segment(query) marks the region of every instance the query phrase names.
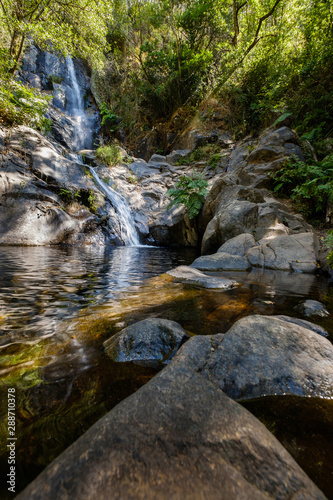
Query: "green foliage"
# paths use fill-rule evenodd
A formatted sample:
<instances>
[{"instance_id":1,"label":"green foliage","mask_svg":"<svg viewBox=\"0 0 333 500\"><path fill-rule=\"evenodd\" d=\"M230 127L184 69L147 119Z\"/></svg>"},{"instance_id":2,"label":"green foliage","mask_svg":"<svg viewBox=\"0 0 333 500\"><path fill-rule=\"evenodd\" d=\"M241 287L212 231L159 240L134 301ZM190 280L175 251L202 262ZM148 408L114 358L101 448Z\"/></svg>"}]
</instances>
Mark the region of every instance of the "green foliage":
<instances>
[{"instance_id":1,"label":"green foliage","mask_svg":"<svg viewBox=\"0 0 333 500\"><path fill-rule=\"evenodd\" d=\"M275 183L274 191L283 195L287 195L293 200L300 211L308 216L324 216L325 214L328 200L333 201L333 153L322 160L317 162L313 161L306 163L301 161L298 157L294 156L286 160L280 170L276 172L273 176Z\"/></svg>"},{"instance_id":2,"label":"green foliage","mask_svg":"<svg viewBox=\"0 0 333 500\"><path fill-rule=\"evenodd\" d=\"M57 75L49 75L48 78L48 82L52 89L53 83L60 84L62 83L63 79L61 76Z\"/></svg>"},{"instance_id":3,"label":"green foliage","mask_svg":"<svg viewBox=\"0 0 333 500\"><path fill-rule=\"evenodd\" d=\"M190 165L199 161L203 159L204 153L202 149L203 148L198 148L193 151L186 157L185 158L181 158L174 164L178 166L186 165Z\"/></svg>"},{"instance_id":4,"label":"green foliage","mask_svg":"<svg viewBox=\"0 0 333 500\"><path fill-rule=\"evenodd\" d=\"M38 90L25 86L21 83L0 77L0 123L7 126L24 124L43 131L50 129L50 121L44 117L50 97L42 94Z\"/></svg>"},{"instance_id":5,"label":"green foliage","mask_svg":"<svg viewBox=\"0 0 333 500\"><path fill-rule=\"evenodd\" d=\"M127 179L129 183L134 184L136 183L138 179L137 178L137 177L133 175L129 175Z\"/></svg>"},{"instance_id":6,"label":"green foliage","mask_svg":"<svg viewBox=\"0 0 333 500\"><path fill-rule=\"evenodd\" d=\"M218 162L222 156L219 152L219 147L214 144L210 144L194 149L186 158L181 158L174 164L179 166L186 165L191 165L196 163L200 161L206 161L209 166L215 168Z\"/></svg>"},{"instance_id":7,"label":"green foliage","mask_svg":"<svg viewBox=\"0 0 333 500\"><path fill-rule=\"evenodd\" d=\"M208 182L201 176L197 173L194 173L192 177L186 176L181 176L175 187L168 190L166 195L173 199L168 205L168 209L175 205L185 206L188 210L189 216L192 220L198 214L208 193Z\"/></svg>"},{"instance_id":8,"label":"green foliage","mask_svg":"<svg viewBox=\"0 0 333 500\"><path fill-rule=\"evenodd\" d=\"M66 203L68 204L74 201L78 201L81 197L81 193L79 190L75 191L69 189L63 188L61 188L58 193L59 197Z\"/></svg>"},{"instance_id":9,"label":"green foliage","mask_svg":"<svg viewBox=\"0 0 333 500\"><path fill-rule=\"evenodd\" d=\"M275 126L283 121L287 118L291 116L293 114L289 112L286 112L284 113L278 118L277 119L273 124L273 126Z\"/></svg>"},{"instance_id":10,"label":"green foliage","mask_svg":"<svg viewBox=\"0 0 333 500\"><path fill-rule=\"evenodd\" d=\"M105 102L100 105L100 111L102 119L101 124L102 126L106 126L108 128L109 132L114 132L118 129L119 117L107 108L107 106Z\"/></svg>"},{"instance_id":11,"label":"green foliage","mask_svg":"<svg viewBox=\"0 0 333 500\"><path fill-rule=\"evenodd\" d=\"M88 201L87 205L89 209L92 213L96 213L97 209L97 204L96 206L97 200L96 195L94 191L93 190L89 190L88 197Z\"/></svg>"},{"instance_id":12,"label":"green foliage","mask_svg":"<svg viewBox=\"0 0 333 500\"><path fill-rule=\"evenodd\" d=\"M329 253L327 257L328 261L330 266L333 267L333 230L329 230L326 236L325 241L326 244L331 251Z\"/></svg>"},{"instance_id":13,"label":"green foliage","mask_svg":"<svg viewBox=\"0 0 333 500\"><path fill-rule=\"evenodd\" d=\"M27 37L31 39L44 49L49 49L51 41L53 49L65 54L69 53L85 57L94 64L100 63L104 58L103 50L107 49L106 34L107 23L110 18L109 2L105 0L95 0L89 4L89 9L85 0L69 0L65 2L61 0L22 0L13 2L12 0L1 0L0 5L0 21L8 37L8 44L12 61L10 72L14 74L20 61Z\"/></svg>"},{"instance_id":14,"label":"green foliage","mask_svg":"<svg viewBox=\"0 0 333 500\"><path fill-rule=\"evenodd\" d=\"M105 146L99 147L96 151L96 158L109 167L115 166L116 165L122 161L122 157L120 153L119 148L115 145L111 145L109 146Z\"/></svg>"},{"instance_id":15,"label":"green foliage","mask_svg":"<svg viewBox=\"0 0 333 500\"><path fill-rule=\"evenodd\" d=\"M215 169L222 158L222 155L219 153L214 153L209 159L207 163L210 168Z\"/></svg>"}]
</instances>

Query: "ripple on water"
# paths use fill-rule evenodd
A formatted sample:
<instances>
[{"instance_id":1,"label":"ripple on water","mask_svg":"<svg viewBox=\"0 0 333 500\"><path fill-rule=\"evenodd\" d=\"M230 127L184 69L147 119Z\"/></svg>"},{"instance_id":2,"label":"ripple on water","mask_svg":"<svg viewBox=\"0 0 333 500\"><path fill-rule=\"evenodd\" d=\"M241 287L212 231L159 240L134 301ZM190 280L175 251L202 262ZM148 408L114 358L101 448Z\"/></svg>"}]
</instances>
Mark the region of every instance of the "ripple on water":
<instances>
[{"instance_id":1,"label":"ripple on water","mask_svg":"<svg viewBox=\"0 0 333 500\"><path fill-rule=\"evenodd\" d=\"M117 247L108 252L98 248L88 250L65 248L27 248L9 247L0 249L0 266L1 272L0 295L0 442L4 443L7 436L5 425L7 387L17 387L17 413L19 461L18 489L22 488L30 481L57 455L117 403L146 383L157 372L128 363L114 364L103 352L102 341L131 323L153 316L174 320L194 334L212 334L226 331L238 318L251 314L281 314L298 315L293 308L302 300L309 297L325 301L333 313L333 301L325 281L311 276L274 272L222 273L244 284L239 288L223 292L212 291L175 283L154 277L177 266L191 263L197 255L193 250L177 250L137 247ZM6 451L3 447L0 459L0 473L6 473ZM325 318L319 323L333 334L332 318ZM0 497L6 498L4 487L0 485Z\"/></svg>"}]
</instances>

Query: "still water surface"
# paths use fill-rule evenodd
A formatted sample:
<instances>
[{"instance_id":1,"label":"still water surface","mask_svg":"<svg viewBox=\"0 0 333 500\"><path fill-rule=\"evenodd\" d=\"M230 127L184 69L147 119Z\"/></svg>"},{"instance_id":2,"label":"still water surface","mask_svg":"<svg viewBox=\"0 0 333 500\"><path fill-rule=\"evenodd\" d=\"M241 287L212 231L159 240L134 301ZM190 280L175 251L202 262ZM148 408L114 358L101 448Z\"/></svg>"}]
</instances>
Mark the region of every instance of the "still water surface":
<instances>
[{"instance_id":1,"label":"still water surface","mask_svg":"<svg viewBox=\"0 0 333 500\"><path fill-rule=\"evenodd\" d=\"M117 247L107 252L102 249L81 250L76 249L5 247L0 249L0 397L0 433L1 441L0 472L3 479L8 471L6 441L8 435L6 417L7 388L15 386L17 398L16 414L17 434L17 491L23 488L54 458L110 409L145 383L157 372L128 363L119 364L111 362L103 350L103 340L131 323L150 317L160 317L175 320L192 334L212 334L226 331L238 318L251 314L283 314L296 315L294 307L307 297L323 301L333 314L333 299L325 278L276 272L224 273L242 283L241 287L225 292L199 289L190 286L172 283L157 276L174 267L192 262L196 255L193 250L135 247ZM273 431L317 484L329 495L333 488L332 460L329 451L333 443L333 406L331 401L286 398L279 404L275 398L264 398L247 406L254 413ZM293 410L297 405L299 422L306 422L306 440L301 431ZM319 322L332 334L333 329L332 319ZM1 482L0 498L9 498L6 485ZM293 419L293 424L288 423L288 410ZM306 419L310 414L316 417Z\"/></svg>"}]
</instances>

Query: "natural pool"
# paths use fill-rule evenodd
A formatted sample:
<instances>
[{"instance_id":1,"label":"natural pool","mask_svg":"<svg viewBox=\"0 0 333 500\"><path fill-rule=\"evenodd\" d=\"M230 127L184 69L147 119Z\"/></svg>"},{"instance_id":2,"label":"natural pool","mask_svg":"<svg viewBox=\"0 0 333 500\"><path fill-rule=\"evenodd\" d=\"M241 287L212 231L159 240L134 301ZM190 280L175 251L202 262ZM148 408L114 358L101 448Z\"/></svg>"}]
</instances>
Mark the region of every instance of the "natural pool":
<instances>
[{"instance_id":1,"label":"natural pool","mask_svg":"<svg viewBox=\"0 0 333 500\"><path fill-rule=\"evenodd\" d=\"M1 247L0 252L0 326L1 456L0 463L2 478L8 473L7 426L7 388L16 387L16 437L17 492L31 481L49 462L115 405L150 379L157 372L136 365L113 363L104 353L102 344L105 339L129 324L151 316L175 320L192 334L212 334L226 331L238 318L251 314L282 314L297 315L294 308L304 297L324 301L333 316L333 297L326 278L278 272L222 273L243 283L241 287L224 292L208 290L173 283L158 275L178 265L191 263L196 255L194 250L136 247L119 247L106 251L96 248L89 250L67 248ZM243 404L273 432L328 497L333 495L332 453L333 435L333 402L311 398L271 397ZM317 321L328 330L332 341L333 319ZM12 498L3 480L0 493L1 498Z\"/></svg>"}]
</instances>

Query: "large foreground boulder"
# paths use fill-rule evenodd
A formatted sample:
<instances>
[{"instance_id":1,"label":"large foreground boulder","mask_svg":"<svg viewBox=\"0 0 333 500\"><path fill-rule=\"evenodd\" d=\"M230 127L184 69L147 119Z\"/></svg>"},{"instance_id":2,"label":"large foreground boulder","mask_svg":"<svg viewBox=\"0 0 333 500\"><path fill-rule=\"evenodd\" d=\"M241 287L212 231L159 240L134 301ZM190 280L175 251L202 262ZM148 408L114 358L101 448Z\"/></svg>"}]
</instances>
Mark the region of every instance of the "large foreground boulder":
<instances>
[{"instance_id":1,"label":"large foreground boulder","mask_svg":"<svg viewBox=\"0 0 333 500\"><path fill-rule=\"evenodd\" d=\"M149 318L133 324L132 324L104 342L104 346L108 355L113 361L120 362L134 362L137 364L159 368L168 363L180 347L189 337L185 330L177 323L171 320L156 318Z\"/></svg>"},{"instance_id":2,"label":"large foreground boulder","mask_svg":"<svg viewBox=\"0 0 333 500\"><path fill-rule=\"evenodd\" d=\"M17 500L102 500L116 499L128 500L182 499L259 500L276 499L321 500L325 497L266 428L245 409L230 399L210 382L197 373L183 367L170 365L141 389L121 403L93 426L78 440L63 453L30 485L18 496Z\"/></svg>"},{"instance_id":3,"label":"large foreground boulder","mask_svg":"<svg viewBox=\"0 0 333 500\"><path fill-rule=\"evenodd\" d=\"M190 339L173 361L199 371L230 397L237 400L256 398L269 395L279 395L314 396L328 398L333 397L333 346L328 340L316 332L316 326L306 328L278 317L254 315L243 318L237 321L226 334L219 338L215 347L211 350L212 338L207 336L198 336Z\"/></svg>"}]
</instances>

